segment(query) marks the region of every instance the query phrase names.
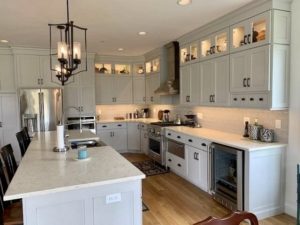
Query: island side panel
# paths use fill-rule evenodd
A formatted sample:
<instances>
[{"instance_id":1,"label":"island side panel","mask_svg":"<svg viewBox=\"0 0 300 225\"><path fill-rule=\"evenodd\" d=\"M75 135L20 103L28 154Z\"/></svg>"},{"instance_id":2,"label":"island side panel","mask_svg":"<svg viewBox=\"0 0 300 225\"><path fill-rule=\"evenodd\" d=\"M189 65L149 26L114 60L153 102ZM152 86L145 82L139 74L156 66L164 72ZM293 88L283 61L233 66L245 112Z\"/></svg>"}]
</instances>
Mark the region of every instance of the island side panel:
<instances>
[{"instance_id":1,"label":"island side panel","mask_svg":"<svg viewBox=\"0 0 300 225\"><path fill-rule=\"evenodd\" d=\"M253 151L245 151L245 173L244 188L245 210L254 213L260 219L276 215L282 213L284 210L284 201L283 197L284 195L285 169L284 171L285 159L285 147L276 147L263 150Z\"/></svg>"},{"instance_id":2,"label":"island side panel","mask_svg":"<svg viewBox=\"0 0 300 225\"><path fill-rule=\"evenodd\" d=\"M24 225L59 225L63 224L82 225L113 225L117 224L128 225L142 225L142 185L141 180L132 181L114 184L98 186L70 191L65 191L49 194L25 198L23 200Z\"/></svg>"}]
</instances>

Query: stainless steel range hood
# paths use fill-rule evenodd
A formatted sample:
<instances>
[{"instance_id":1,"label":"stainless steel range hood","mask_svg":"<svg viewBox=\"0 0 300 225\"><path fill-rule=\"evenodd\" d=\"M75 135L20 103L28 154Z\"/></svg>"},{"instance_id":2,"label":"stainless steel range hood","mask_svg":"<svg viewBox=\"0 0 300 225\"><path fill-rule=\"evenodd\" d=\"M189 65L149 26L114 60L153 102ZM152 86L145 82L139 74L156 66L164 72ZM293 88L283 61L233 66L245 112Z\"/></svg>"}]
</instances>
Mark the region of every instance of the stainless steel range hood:
<instances>
[{"instance_id":1,"label":"stainless steel range hood","mask_svg":"<svg viewBox=\"0 0 300 225\"><path fill-rule=\"evenodd\" d=\"M180 87L179 76L179 66L180 68L179 61L179 43L177 42L172 42L168 44L163 47L166 48L166 52L167 70L167 80L153 93L160 95L174 95L179 94Z\"/></svg>"}]
</instances>

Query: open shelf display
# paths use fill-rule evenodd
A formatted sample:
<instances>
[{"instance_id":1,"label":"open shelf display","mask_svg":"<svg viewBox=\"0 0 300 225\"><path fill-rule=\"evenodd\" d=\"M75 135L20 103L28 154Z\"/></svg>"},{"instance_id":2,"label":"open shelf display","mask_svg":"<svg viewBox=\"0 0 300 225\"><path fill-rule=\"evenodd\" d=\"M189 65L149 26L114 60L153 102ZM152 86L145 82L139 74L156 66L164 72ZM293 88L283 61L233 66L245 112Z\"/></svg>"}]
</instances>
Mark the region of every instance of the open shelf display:
<instances>
[{"instance_id":1,"label":"open shelf display","mask_svg":"<svg viewBox=\"0 0 300 225\"><path fill-rule=\"evenodd\" d=\"M145 70L144 69L144 64L140 63L141 64L134 64L133 69L133 73L139 75L140 75L144 74Z\"/></svg>"},{"instance_id":2,"label":"open shelf display","mask_svg":"<svg viewBox=\"0 0 300 225\"><path fill-rule=\"evenodd\" d=\"M95 66L95 71L96 73L107 74L112 74L112 64L104 63L96 63Z\"/></svg>"}]
</instances>

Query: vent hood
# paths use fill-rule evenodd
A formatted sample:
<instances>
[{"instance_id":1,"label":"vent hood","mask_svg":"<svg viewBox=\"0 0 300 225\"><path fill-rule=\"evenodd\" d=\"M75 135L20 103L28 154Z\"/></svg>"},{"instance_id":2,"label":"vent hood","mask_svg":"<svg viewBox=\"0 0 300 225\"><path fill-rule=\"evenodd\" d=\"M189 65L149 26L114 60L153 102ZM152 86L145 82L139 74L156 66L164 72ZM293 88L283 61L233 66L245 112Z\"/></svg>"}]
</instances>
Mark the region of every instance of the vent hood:
<instances>
[{"instance_id":1,"label":"vent hood","mask_svg":"<svg viewBox=\"0 0 300 225\"><path fill-rule=\"evenodd\" d=\"M153 93L160 95L174 95L179 94L180 83L179 80L180 67L179 62L179 43L174 41L164 46L166 53L166 66L167 80Z\"/></svg>"}]
</instances>

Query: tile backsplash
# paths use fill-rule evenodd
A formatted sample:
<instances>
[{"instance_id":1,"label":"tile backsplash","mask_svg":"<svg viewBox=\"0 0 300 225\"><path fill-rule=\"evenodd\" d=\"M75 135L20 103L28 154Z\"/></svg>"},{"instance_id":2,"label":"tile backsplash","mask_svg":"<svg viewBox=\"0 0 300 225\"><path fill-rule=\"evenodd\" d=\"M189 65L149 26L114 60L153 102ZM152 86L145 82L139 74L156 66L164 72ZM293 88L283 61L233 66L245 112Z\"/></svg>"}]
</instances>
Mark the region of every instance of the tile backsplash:
<instances>
[{"instance_id":1,"label":"tile backsplash","mask_svg":"<svg viewBox=\"0 0 300 225\"><path fill-rule=\"evenodd\" d=\"M183 121L185 119L184 115L189 114L202 114L202 119L199 119L201 126L207 128L243 135L244 129L244 118L250 118L250 123L254 123L254 120L257 119L259 124L263 125L265 128L274 129L275 133L275 140L286 143L288 142L288 122L289 116L288 110L276 111L253 109L226 108L216 107L195 107L179 105L153 105L149 107L151 111L150 117L157 118L157 114L159 110L169 109L171 112L171 119L175 119L176 114L180 114ZM145 107L145 105L97 105L96 112L100 117L100 119L105 120L113 119L115 117L126 117L126 113L132 113ZM275 128L275 120L281 120L281 128L279 129Z\"/></svg>"}]
</instances>

